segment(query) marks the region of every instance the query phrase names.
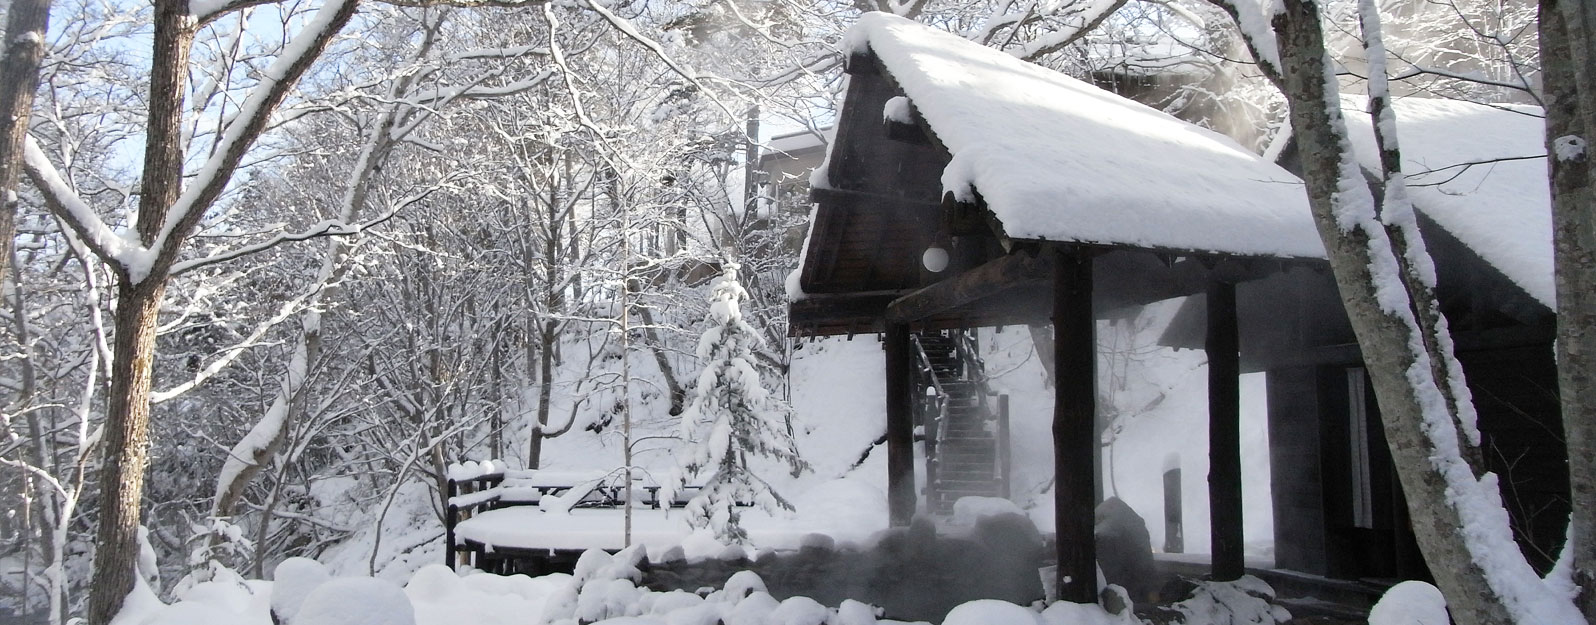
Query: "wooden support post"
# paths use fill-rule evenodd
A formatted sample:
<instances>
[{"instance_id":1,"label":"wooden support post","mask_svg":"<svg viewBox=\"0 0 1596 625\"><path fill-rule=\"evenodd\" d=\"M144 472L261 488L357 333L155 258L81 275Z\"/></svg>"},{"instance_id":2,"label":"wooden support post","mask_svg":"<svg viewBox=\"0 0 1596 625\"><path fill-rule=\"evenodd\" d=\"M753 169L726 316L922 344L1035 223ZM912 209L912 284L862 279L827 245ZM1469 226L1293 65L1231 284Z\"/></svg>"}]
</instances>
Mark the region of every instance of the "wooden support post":
<instances>
[{"instance_id":1,"label":"wooden support post","mask_svg":"<svg viewBox=\"0 0 1596 625\"><path fill-rule=\"evenodd\" d=\"M455 535L455 528L459 518L459 511L457 506L446 501L445 508L445 564L451 571L456 569L457 549ZM449 491L453 491L453 481Z\"/></svg>"},{"instance_id":2,"label":"wooden support post","mask_svg":"<svg viewBox=\"0 0 1596 625\"><path fill-rule=\"evenodd\" d=\"M1095 603L1097 599L1094 531L1097 475L1094 470L1094 451L1097 446L1095 421L1096 409L1095 371L1096 357L1095 322L1092 313L1092 260L1084 251L1064 251L1055 256L1053 309L1055 374L1054 440L1056 537L1059 599L1078 603Z\"/></svg>"},{"instance_id":3,"label":"wooden support post","mask_svg":"<svg viewBox=\"0 0 1596 625\"><path fill-rule=\"evenodd\" d=\"M912 386L913 364L908 325L899 323L887 325L884 343L886 379L886 432L888 460L888 494L891 526L907 526L912 520L916 510L917 498L913 465L913 395Z\"/></svg>"},{"instance_id":4,"label":"wooden support post","mask_svg":"<svg viewBox=\"0 0 1596 625\"><path fill-rule=\"evenodd\" d=\"M1219 581L1238 580L1244 573L1243 528L1240 445L1239 350L1235 284L1214 280L1206 290L1207 328L1205 346L1208 358L1210 466L1209 477L1212 578Z\"/></svg>"}]
</instances>

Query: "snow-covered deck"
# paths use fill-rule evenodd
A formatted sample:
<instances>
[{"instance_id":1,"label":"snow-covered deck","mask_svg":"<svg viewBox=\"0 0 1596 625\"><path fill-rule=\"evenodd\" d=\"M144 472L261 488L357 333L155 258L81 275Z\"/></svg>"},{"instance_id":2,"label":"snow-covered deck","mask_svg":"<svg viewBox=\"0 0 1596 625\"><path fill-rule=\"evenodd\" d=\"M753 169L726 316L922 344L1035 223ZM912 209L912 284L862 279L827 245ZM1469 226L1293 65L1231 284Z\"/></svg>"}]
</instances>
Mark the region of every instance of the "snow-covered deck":
<instances>
[{"instance_id":1,"label":"snow-covered deck","mask_svg":"<svg viewBox=\"0 0 1596 625\"><path fill-rule=\"evenodd\" d=\"M480 544L491 551L494 547L524 550L572 550L599 549L614 551L627 547L624 532L625 517L623 508L576 508L565 513L545 511L535 506L516 506L485 511L456 525L457 541ZM816 534L841 542L859 542L887 527L885 516L863 525L855 518L816 518L810 514L778 519L758 508L741 509L741 524L748 533L751 545L763 550L790 550L799 548ZM674 547L681 546L687 557L716 557L725 549L706 533L696 533L687 524L686 510L638 507L633 510L631 543L645 546L651 556L657 556Z\"/></svg>"},{"instance_id":2,"label":"snow-covered deck","mask_svg":"<svg viewBox=\"0 0 1596 625\"><path fill-rule=\"evenodd\" d=\"M709 531L689 528L687 511L680 507L655 507L653 492L644 492L653 483L646 480L634 493L631 537L628 544L623 495L604 488L593 489L595 482L584 475L495 469L486 472L463 470L451 472L452 483L508 474L518 478L484 491L450 497L451 509L459 509L464 517L450 527L451 550L473 551L479 556L501 552L568 554L593 549L617 551L630 544L645 545L650 556L657 559L677 546L687 558L716 558L728 551ZM738 508L741 525L748 535L750 547L761 551L797 549L813 541L838 544L865 543L889 525L884 494L870 484L846 477L818 485L794 498L795 514L772 514L758 507ZM526 496L553 488L565 493L542 492L541 496Z\"/></svg>"}]
</instances>

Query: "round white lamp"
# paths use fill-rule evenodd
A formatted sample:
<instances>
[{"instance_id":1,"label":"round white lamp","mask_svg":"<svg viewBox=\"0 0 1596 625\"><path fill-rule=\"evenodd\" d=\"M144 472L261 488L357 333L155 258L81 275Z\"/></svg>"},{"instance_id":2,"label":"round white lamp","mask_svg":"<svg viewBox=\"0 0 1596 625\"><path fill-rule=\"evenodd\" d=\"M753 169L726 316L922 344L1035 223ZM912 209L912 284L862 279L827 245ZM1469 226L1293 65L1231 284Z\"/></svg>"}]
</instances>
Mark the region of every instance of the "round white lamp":
<instances>
[{"instance_id":1,"label":"round white lamp","mask_svg":"<svg viewBox=\"0 0 1596 625\"><path fill-rule=\"evenodd\" d=\"M949 255L946 249L937 245L933 245L925 250L922 256L922 265L929 271L935 273L939 273L945 270L949 264Z\"/></svg>"}]
</instances>

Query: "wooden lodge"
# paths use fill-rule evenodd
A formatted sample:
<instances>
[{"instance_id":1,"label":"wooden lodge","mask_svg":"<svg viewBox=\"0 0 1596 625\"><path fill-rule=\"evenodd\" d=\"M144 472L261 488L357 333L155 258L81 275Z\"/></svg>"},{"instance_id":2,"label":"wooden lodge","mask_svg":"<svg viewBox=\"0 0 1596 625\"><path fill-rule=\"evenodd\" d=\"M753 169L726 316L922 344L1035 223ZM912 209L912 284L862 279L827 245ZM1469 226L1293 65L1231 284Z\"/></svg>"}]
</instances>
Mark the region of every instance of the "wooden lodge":
<instances>
[{"instance_id":1,"label":"wooden lodge","mask_svg":"<svg viewBox=\"0 0 1596 625\"><path fill-rule=\"evenodd\" d=\"M1185 296L1186 305L1160 340L1166 345L1207 350L1212 578L1243 576L1239 374L1267 371L1276 568L1331 579L1425 578L1358 354L1297 177L1218 135L1058 74L896 17L868 13L849 35L848 89L823 175L816 175L813 216L790 309L791 333L800 337L880 333L884 342L889 499L894 524L907 524L917 511L939 511L936 491L969 488L945 477L985 462L985 479L1005 470L957 445L956 385L971 381L946 362L969 352L958 343L966 329L1009 325L1052 325L1056 539L1060 599L1096 602L1094 509L1100 500L1095 323L1125 309ZM1547 301L1511 254L1493 259L1468 233L1427 212L1423 225L1439 267L1440 293L1477 403L1493 469L1498 469L1526 552L1542 567L1561 543L1568 510L1567 479L1551 357L1552 317ZM919 427L927 448L925 500L916 485L913 449ZM1548 224L1545 280L1550 281Z\"/></svg>"}]
</instances>

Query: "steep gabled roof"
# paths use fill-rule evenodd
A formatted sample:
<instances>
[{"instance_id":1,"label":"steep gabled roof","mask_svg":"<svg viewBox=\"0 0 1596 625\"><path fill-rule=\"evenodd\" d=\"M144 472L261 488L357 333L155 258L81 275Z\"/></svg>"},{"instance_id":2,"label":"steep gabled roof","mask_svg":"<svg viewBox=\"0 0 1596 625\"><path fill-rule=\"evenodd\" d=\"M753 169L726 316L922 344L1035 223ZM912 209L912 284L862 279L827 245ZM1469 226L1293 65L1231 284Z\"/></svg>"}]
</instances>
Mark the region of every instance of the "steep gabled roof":
<instances>
[{"instance_id":1,"label":"steep gabled roof","mask_svg":"<svg viewBox=\"0 0 1596 625\"><path fill-rule=\"evenodd\" d=\"M856 56L872 52L908 98L909 103L952 157L941 177L942 188L963 202L982 201L1009 238L1245 255L1318 258L1324 255L1299 179L1221 135L990 48L888 14L870 13L848 32L847 46ZM901 117L904 111L889 106L884 115Z\"/></svg>"},{"instance_id":2,"label":"steep gabled roof","mask_svg":"<svg viewBox=\"0 0 1596 625\"><path fill-rule=\"evenodd\" d=\"M1543 111L1538 107L1517 105L1485 105L1442 99L1404 98L1395 101L1399 145L1413 205L1541 304L1555 309L1551 213L1545 156ZM1363 97L1346 97L1343 104L1355 153L1364 167L1378 172L1378 156Z\"/></svg>"}]
</instances>

